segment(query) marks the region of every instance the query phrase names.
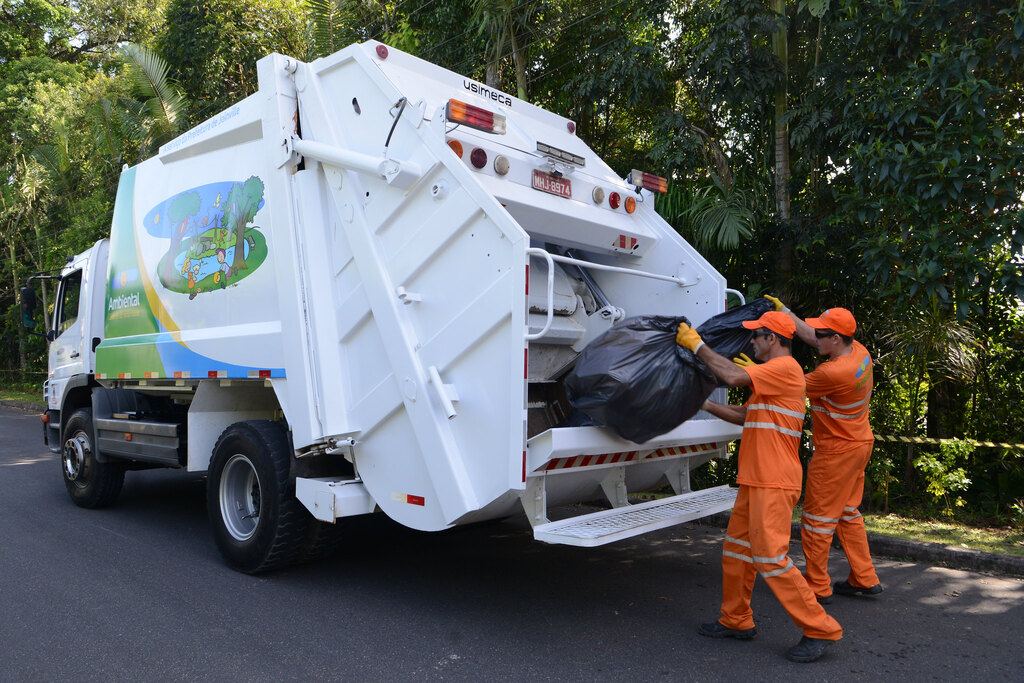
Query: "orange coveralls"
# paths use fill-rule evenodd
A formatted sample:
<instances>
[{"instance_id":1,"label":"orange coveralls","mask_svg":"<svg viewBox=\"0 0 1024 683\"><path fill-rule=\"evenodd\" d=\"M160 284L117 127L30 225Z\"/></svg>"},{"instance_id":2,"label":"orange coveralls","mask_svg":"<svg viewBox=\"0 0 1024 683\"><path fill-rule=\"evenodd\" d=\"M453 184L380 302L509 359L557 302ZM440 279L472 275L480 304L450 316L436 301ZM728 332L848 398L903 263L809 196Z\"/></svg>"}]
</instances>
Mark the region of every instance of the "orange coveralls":
<instances>
[{"instance_id":1,"label":"orange coveralls","mask_svg":"<svg viewBox=\"0 0 1024 683\"><path fill-rule=\"evenodd\" d=\"M808 467L801 535L802 545L806 561L805 579L817 596L824 597L833 594L827 565L833 533L837 533L850 566L849 583L869 589L879 583L870 555L864 523L858 509L863 496L865 468L871 456L874 440L868 418L873 382L871 357L863 345L854 340L851 354L828 359L806 377L806 391L810 400L813 419L813 454Z\"/></svg>"},{"instance_id":2,"label":"orange coveralls","mask_svg":"<svg viewBox=\"0 0 1024 683\"><path fill-rule=\"evenodd\" d=\"M818 639L839 640L843 629L820 605L799 570L788 556L792 511L800 495L802 470L798 455L804 412L804 379L802 369L791 356L773 358L765 363L743 368L752 379L752 394L746 405L747 409L738 456L738 495L729 522L723 547L723 598L720 623L730 629L745 630L755 626L750 601L756 577L759 573L805 636Z\"/></svg>"}]
</instances>

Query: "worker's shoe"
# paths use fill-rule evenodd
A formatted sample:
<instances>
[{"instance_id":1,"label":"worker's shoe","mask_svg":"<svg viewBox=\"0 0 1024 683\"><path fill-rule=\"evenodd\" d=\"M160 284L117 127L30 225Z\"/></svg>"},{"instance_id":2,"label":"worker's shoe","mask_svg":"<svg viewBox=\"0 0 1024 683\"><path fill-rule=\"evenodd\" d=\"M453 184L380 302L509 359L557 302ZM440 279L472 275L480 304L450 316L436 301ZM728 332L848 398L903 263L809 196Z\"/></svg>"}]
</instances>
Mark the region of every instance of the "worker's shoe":
<instances>
[{"instance_id":1,"label":"worker's shoe","mask_svg":"<svg viewBox=\"0 0 1024 683\"><path fill-rule=\"evenodd\" d=\"M701 624L697 629L699 634L714 638L734 638L740 640L752 639L757 633L756 627L743 630L737 630L729 628L716 621L716 622Z\"/></svg>"},{"instance_id":2,"label":"worker's shoe","mask_svg":"<svg viewBox=\"0 0 1024 683\"><path fill-rule=\"evenodd\" d=\"M826 596L816 596L817 602L822 605L827 605L833 603L833 595L831 594Z\"/></svg>"},{"instance_id":3,"label":"worker's shoe","mask_svg":"<svg viewBox=\"0 0 1024 683\"><path fill-rule=\"evenodd\" d=\"M880 583L872 587L868 588L858 586L851 584L847 581L841 581L835 583L833 587L835 593L847 596L874 596L884 592Z\"/></svg>"},{"instance_id":4,"label":"worker's shoe","mask_svg":"<svg viewBox=\"0 0 1024 683\"><path fill-rule=\"evenodd\" d=\"M786 654L788 660L800 663L807 663L812 662L821 657L827 647L834 642L830 640L810 638L804 635L796 646L791 648Z\"/></svg>"}]
</instances>

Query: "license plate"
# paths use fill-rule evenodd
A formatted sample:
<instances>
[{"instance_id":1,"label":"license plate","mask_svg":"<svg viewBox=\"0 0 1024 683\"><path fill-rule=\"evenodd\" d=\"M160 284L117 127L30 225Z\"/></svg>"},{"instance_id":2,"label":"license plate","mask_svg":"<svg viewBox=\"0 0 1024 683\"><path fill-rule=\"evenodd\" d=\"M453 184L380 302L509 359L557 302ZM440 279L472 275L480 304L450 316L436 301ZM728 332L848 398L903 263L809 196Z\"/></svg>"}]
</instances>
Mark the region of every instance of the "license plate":
<instances>
[{"instance_id":1,"label":"license plate","mask_svg":"<svg viewBox=\"0 0 1024 683\"><path fill-rule=\"evenodd\" d=\"M533 188L548 193L567 198L571 198L571 181L566 178L562 178L537 170L533 170L532 181Z\"/></svg>"}]
</instances>

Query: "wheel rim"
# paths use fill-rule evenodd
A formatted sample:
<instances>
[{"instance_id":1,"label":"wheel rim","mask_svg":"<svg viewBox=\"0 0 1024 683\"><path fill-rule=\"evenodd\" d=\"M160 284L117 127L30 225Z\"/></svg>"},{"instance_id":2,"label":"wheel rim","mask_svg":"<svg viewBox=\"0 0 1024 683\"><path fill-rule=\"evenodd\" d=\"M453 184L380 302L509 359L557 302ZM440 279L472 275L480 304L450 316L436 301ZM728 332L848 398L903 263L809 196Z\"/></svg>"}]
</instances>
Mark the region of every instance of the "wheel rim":
<instances>
[{"instance_id":1,"label":"wheel rim","mask_svg":"<svg viewBox=\"0 0 1024 683\"><path fill-rule=\"evenodd\" d=\"M69 481L80 485L86 469L86 459L91 453L91 444L85 432L77 432L65 441L62 457L62 463L65 476Z\"/></svg>"},{"instance_id":2,"label":"wheel rim","mask_svg":"<svg viewBox=\"0 0 1024 683\"><path fill-rule=\"evenodd\" d=\"M222 519L228 532L238 541L245 541L252 537L259 523L261 506L261 489L258 476L250 460L245 455L237 454L231 457L225 465L220 481L219 496Z\"/></svg>"}]
</instances>

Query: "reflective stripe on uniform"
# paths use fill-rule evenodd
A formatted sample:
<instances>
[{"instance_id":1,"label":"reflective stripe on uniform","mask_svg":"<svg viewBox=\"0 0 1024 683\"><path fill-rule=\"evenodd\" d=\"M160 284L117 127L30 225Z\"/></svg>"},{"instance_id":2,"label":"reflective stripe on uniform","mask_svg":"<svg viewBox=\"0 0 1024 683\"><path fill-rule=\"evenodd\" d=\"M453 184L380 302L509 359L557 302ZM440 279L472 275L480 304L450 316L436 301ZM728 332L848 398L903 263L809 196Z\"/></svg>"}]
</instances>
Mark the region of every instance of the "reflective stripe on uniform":
<instances>
[{"instance_id":1,"label":"reflective stripe on uniform","mask_svg":"<svg viewBox=\"0 0 1024 683\"><path fill-rule=\"evenodd\" d=\"M795 567L795 566L790 558L785 567L771 571L767 572L758 572L762 577L766 579L774 577L784 573Z\"/></svg>"},{"instance_id":2,"label":"reflective stripe on uniform","mask_svg":"<svg viewBox=\"0 0 1024 683\"><path fill-rule=\"evenodd\" d=\"M766 557L753 556L753 560L758 563L765 564L774 564L780 562L787 557L786 552L775 557L770 558Z\"/></svg>"},{"instance_id":3,"label":"reflective stripe on uniform","mask_svg":"<svg viewBox=\"0 0 1024 683\"><path fill-rule=\"evenodd\" d=\"M855 414L850 414L850 415L832 412L823 407L812 405L810 410L823 413L834 419L853 419L858 418L864 415L868 412L868 409L863 410Z\"/></svg>"},{"instance_id":4,"label":"reflective stripe on uniform","mask_svg":"<svg viewBox=\"0 0 1024 683\"><path fill-rule=\"evenodd\" d=\"M723 550L723 556L731 557L745 562L752 563L753 561L750 557L742 554L732 552L727 550Z\"/></svg>"},{"instance_id":5,"label":"reflective stripe on uniform","mask_svg":"<svg viewBox=\"0 0 1024 683\"><path fill-rule=\"evenodd\" d=\"M748 410L763 410L780 413L792 417L803 419L804 413L787 409L782 407L770 404L752 404L747 406Z\"/></svg>"},{"instance_id":6,"label":"reflective stripe on uniform","mask_svg":"<svg viewBox=\"0 0 1024 683\"><path fill-rule=\"evenodd\" d=\"M802 527L812 532L821 534L826 535L831 535L834 533L834 529L829 529L814 527L806 523L802 523Z\"/></svg>"},{"instance_id":7,"label":"reflective stripe on uniform","mask_svg":"<svg viewBox=\"0 0 1024 683\"><path fill-rule=\"evenodd\" d=\"M752 547L749 542L736 539L730 536L726 535L725 537L725 541L729 542L748 548Z\"/></svg>"},{"instance_id":8,"label":"reflective stripe on uniform","mask_svg":"<svg viewBox=\"0 0 1024 683\"><path fill-rule=\"evenodd\" d=\"M831 518L820 516L814 515L805 511L803 513L803 517L817 521L821 522L836 523L840 522L838 518Z\"/></svg>"},{"instance_id":9,"label":"reflective stripe on uniform","mask_svg":"<svg viewBox=\"0 0 1024 683\"><path fill-rule=\"evenodd\" d=\"M861 517L860 513L858 511L857 513L853 515L847 516L844 515L841 519L844 521L851 521L860 517Z\"/></svg>"},{"instance_id":10,"label":"reflective stripe on uniform","mask_svg":"<svg viewBox=\"0 0 1024 683\"><path fill-rule=\"evenodd\" d=\"M744 429L749 428L770 429L792 437L801 438L802 434L799 430L791 430L772 423L760 422L745 422L743 426Z\"/></svg>"},{"instance_id":11,"label":"reflective stripe on uniform","mask_svg":"<svg viewBox=\"0 0 1024 683\"><path fill-rule=\"evenodd\" d=\"M856 408L860 405L862 405L871 399L871 392L867 391L867 397L854 403L847 403L843 405L825 396L821 396L821 400L827 403L832 407L844 411L852 408Z\"/></svg>"}]
</instances>

